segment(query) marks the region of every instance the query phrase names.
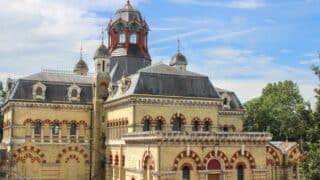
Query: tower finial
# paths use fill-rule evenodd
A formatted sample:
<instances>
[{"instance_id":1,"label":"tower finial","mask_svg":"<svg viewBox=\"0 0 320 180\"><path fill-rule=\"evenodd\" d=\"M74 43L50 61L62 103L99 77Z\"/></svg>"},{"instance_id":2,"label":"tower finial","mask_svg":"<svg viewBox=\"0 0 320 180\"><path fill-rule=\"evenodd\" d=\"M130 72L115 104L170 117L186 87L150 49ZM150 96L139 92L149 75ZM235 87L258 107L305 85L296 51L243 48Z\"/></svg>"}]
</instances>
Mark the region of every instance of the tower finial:
<instances>
[{"instance_id":1,"label":"tower finial","mask_svg":"<svg viewBox=\"0 0 320 180\"><path fill-rule=\"evenodd\" d=\"M178 37L177 44L177 51L180 52L180 39Z\"/></svg>"},{"instance_id":2,"label":"tower finial","mask_svg":"<svg viewBox=\"0 0 320 180\"><path fill-rule=\"evenodd\" d=\"M80 58L82 61L83 57L83 47L81 43L80 54Z\"/></svg>"},{"instance_id":3,"label":"tower finial","mask_svg":"<svg viewBox=\"0 0 320 180\"><path fill-rule=\"evenodd\" d=\"M104 42L104 29L102 27L101 36L101 43L103 46Z\"/></svg>"}]
</instances>

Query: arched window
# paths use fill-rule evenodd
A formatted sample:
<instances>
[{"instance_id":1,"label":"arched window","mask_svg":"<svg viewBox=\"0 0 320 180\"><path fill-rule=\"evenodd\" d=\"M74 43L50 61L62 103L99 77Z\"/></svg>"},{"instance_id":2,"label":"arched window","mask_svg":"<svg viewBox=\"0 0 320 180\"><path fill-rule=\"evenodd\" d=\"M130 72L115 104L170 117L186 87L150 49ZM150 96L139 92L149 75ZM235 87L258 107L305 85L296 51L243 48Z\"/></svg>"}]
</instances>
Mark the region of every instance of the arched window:
<instances>
[{"instance_id":1,"label":"arched window","mask_svg":"<svg viewBox=\"0 0 320 180\"><path fill-rule=\"evenodd\" d=\"M210 122L209 121L205 121L203 127L203 131L209 131L210 129Z\"/></svg>"},{"instance_id":2,"label":"arched window","mask_svg":"<svg viewBox=\"0 0 320 180\"><path fill-rule=\"evenodd\" d=\"M195 121L193 122L192 131L199 131L199 125L200 125L199 121Z\"/></svg>"},{"instance_id":3,"label":"arched window","mask_svg":"<svg viewBox=\"0 0 320 180\"><path fill-rule=\"evenodd\" d=\"M76 123L71 123L70 126L70 135L76 135L77 127Z\"/></svg>"},{"instance_id":4,"label":"arched window","mask_svg":"<svg viewBox=\"0 0 320 180\"><path fill-rule=\"evenodd\" d=\"M244 166L243 165L239 165L237 168L237 180L244 180Z\"/></svg>"},{"instance_id":5,"label":"arched window","mask_svg":"<svg viewBox=\"0 0 320 180\"><path fill-rule=\"evenodd\" d=\"M121 44L125 43L126 40L125 33L123 33L123 32L119 34L119 43L123 43Z\"/></svg>"},{"instance_id":6,"label":"arched window","mask_svg":"<svg viewBox=\"0 0 320 180\"><path fill-rule=\"evenodd\" d=\"M77 97L78 95L78 93L76 89L73 89L71 93L71 97Z\"/></svg>"},{"instance_id":7,"label":"arched window","mask_svg":"<svg viewBox=\"0 0 320 180\"><path fill-rule=\"evenodd\" d=\"M230 129L226 126L224 126L223 129L224 132L228 132L229 130Z\"/></svg>"},{"instance_id":8,"label":"arched window","mask_svg":"<svg viewBox=\"0 0 320 180\"><path fill-rule=\"evenodd\" d=\"M41 123L39 122L35 122L34 127L34 134L36 135L40 135L41 133Z\"/></svg>"},{"instance_id":9,"label":"arched window","mask_svg":"<svg viewBox=\"0 0 320 180\"><path fill-rule=\"evenodd\" d=\"M143 125L143 131L150 131L150 129L151 121L149 119L145 119Z\"/></svg>"},{"instance_id":10,"label":"arched window","mask_svg":"<svg viewBox=\"0 0 320 180\"><path fill-rule=\"evenodd\" d=\"M223 105L228 105L228 100L229 99L225 98L223 100Z\"/></svg>"},{"instance_id":11,"label":"arched window","mask_svg":"<svg viewBox=\"0 0 320 180\"><path fill-rule=\"evenodd\" d=\"M138 34L134 33L130 35L130 43L135 44L137 44L137 35Z\"/></svg>"},{"instance_id":12,"label":"arched window","mask_svg":"<svg viewBox=\"0 0 320 180\"><path fill-rule=\"evenodd\" d=\"M157 120L156 123L155 130L157 131L161 131L163 128L163 121L161 120Z\"/></svg>"},{"instance_id":13,"label":"arched window","mask_svg":"<svg viewBox=\"0 0 320 180\"><path fill-rule=\"evenodd\" d=\"M42 92L43 94L42 89L41 87L37 87L36 91L36 95L41 96L42 96Z\"/></svg>"},{"instance_id":14,"label":"arched window","mask_svg":"<svg viewBox=\"0 0 320 180\"><path fill-rule=\"evenodd\" d=\"M189 167L185 166L183 169L183 176L182 180L190 180L190 171Z\"/></svg>"},{"instance_id":15,"label":"arched window","mask_svg":"<svg viewBox=\"0 0 320 180\"><path fill-rule=\"evenodd\" d=\"M173 122L172 131L181 131L182 129L182 119L180 117L176 117Z\"/></svg>"},{"instance_id":16,"label":"arched window","mask_svg":"<svg viewBox=\"0 0 320 180\"><path fill-rule=\"evenodd\" d=\"M58 123L54 123L52 127L52 134L54 135L58 135L59 133L60 128Z\"/></svg>"}]
</instances>

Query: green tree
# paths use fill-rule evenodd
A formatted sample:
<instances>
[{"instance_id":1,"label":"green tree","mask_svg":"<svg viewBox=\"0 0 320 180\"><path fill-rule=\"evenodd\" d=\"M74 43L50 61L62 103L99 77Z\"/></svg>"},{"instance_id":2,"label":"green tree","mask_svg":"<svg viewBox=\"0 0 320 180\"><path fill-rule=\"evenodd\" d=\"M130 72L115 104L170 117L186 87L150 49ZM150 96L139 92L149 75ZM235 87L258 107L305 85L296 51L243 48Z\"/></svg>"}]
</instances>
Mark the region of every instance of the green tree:
<instances>
[{"instance_id":1,"label":"green tree","mask_svg":"<svg viewBox=\"0 0 320 180\"><path fill-rule=\"evenodd\" d=\"M303 163L302 164L307 179L316 180L320 179L320 132L320 85L317 86L319 87L315 89L316 96L315 96L317 100L316 103L312 118L312 120L309 124L307 131L308 142L304 144L304 156L305 158ZM315 74L318 78L320 81L320 70L319 66L313 66L312 68Z\"/></svg>"},{"instance_id":2,"label":"green tree","mask_svg":"<svg viewBox=\"0 0 320 180\"><path fill-rule=\"evenodd\" d=\"M267 131L273 133L273 140L287 140L296 141L301 139L305 137L306 133L305 129L307 125L307 121L309 121L304 118L311 118L311 109L307 108L307 105L300 94L297 84L291 81L282 81L284 82L272 83L268 84L262 91L262 95L259 97L245 103L244 105L247 112L245 117L244 126L245 130L252 131Z\"/></svg>"}]
</instances>

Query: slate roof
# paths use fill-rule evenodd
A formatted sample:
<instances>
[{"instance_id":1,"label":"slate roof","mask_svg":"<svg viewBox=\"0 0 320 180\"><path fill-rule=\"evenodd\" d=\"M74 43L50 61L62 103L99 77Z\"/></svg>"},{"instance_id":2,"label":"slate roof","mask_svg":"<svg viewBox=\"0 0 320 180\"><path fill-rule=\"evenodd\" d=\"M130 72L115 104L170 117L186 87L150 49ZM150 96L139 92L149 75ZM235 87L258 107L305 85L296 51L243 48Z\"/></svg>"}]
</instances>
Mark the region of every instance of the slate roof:
<instances>
[{"instance_id":1,"label":"slate roof","mask_svg":"<svg viewBox=\"0 0 320 180\"><path fill-rule=\"evenodd\" d=\"M10 97L9 95L9 100L28 100L33 101L33 94L32 96L33 89L33 85L39 82L43 83L47 87L45 95L45 102L69 102L68 95L68 88L72 85L76 84L81 88L80 103L92 103L92 77L87 76L73 75L54 73L45 72L41 72L17 80L14 87L11 92Z\"/></svg>"},{"instance_id":2,"label":"slate roof","mask_svg":"<svg viewBox=\"0 0 320 180\"><path fill-rule=\"evenodd\" d=\"M202 75L188 71L179 70L173 67L163 64L158 64L151 66L147 67L140 70L135 74L128 77L131 83L129 89L123 93L119 88L114 95L109 97L109 101L126 96L134 94L158 95L167 96L179 96L192 97L215 98L220 98L218 93L213 86L207 76ZM118 82L118 87L120 87L120 82Z\"/></svg>"},{"instance_id":3,"label":"slate roof","mask_svg":"<svg viewBox=\"0 0 320 180\"><path fill-rule=\"evenodd\" d=\"M238 110L242 109L240 110L244 109L244 108L237 96L233 91L231 91L219 88L216 87L216 89L220 95L220 96L225 93L231 98L230 101L230 109L233 110Z\"/></svg>"}]
</instances>

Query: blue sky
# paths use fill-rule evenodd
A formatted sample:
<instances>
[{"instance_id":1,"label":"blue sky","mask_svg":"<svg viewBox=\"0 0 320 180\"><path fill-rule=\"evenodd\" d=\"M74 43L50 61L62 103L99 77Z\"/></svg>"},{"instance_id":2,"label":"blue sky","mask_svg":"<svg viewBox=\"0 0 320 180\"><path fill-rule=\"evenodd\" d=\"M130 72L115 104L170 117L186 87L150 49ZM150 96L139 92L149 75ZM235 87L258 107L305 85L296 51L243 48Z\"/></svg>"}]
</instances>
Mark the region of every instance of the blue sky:
<instances>
[{"instance_id":1,"label":"blue sky","mask_svg":"<svg viewBox=\"0 0 320 180\"><path fill-rule=\"evenodd\" d=\"M175 0L132 0L132 4L141 11L151 27L149 48L154 63L161 61L167 64L177 48L177 38L181 39L181 51L187 56L189 63L188 69L197 72L208 75L212 81L214 85L235 91L243 102L259 95L263 87L269 82L275 82L288 79L297 82L306 101L314 102L314 97L313 89L319 84L310 69L311 64L320 64L316 54L320 49L320 0ZM0 80L4 80L9 77L15 78L37 72L44 68L55 69L72 69L79 58L80 45L83 44L85 51L84 57L92 69L93 65L92 55L99 44L101 28L105 27L110 17L114 14L115 10L123 6L126 0L58 0L54 1L46 0L0 0L0 53L1 57Z\"/></svg>"}]
</instances>

